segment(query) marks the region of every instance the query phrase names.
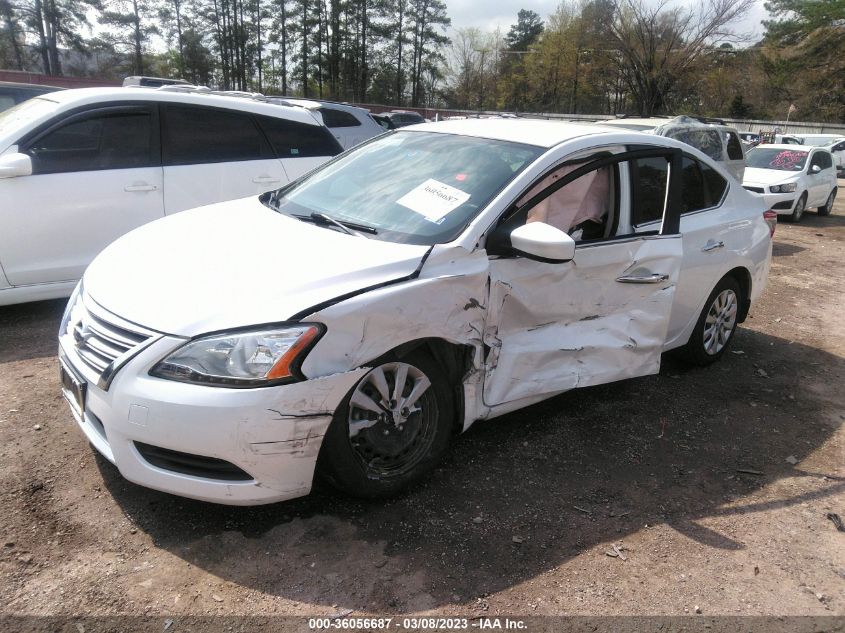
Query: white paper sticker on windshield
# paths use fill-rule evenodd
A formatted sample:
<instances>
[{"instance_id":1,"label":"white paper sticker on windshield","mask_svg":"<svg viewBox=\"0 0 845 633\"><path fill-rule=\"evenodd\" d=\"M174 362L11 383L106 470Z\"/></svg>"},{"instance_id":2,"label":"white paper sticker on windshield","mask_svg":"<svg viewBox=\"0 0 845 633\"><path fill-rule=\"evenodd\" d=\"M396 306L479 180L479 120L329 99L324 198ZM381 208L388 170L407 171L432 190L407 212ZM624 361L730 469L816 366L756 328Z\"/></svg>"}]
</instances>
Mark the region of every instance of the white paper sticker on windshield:
<instances>
[{"instance_id":1,"label":"white paper sticker on windshield","mask_svg":"<svg viewBox=\"0 0 845 633\"><path fill-rule=\"evenodd\" d=\"M429 179L406 194L396 202L401 205L423 216L431 222L439 223L453 210L468 200L471 196L470 194L433 179Z\"/></svg>"}]
</instances>

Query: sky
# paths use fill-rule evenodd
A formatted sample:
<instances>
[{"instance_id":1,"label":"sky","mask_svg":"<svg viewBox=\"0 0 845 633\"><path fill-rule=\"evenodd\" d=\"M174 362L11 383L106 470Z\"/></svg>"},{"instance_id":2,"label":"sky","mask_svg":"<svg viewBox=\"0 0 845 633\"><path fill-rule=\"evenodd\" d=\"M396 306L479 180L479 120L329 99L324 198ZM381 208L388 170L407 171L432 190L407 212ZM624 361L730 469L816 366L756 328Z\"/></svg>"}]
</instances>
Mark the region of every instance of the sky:
<instances>
[{"instance_id":1,"label":"sky","mask_svg":"<svg viewBox=\"0 0 845 633\"><path fill-rule=\"evenodd\" d=\"M522 9L534 10L545 21L557 8L561 0L494 0L490 2L475 0L446 0L448 15L452 18L452 28L476 27L486 31L494 31L497 25L501 28L502 35L505 36L511 25L516 23L518 11ZM760 38L763 32L761 21L767 17L762 0L758 0L746 19L736 24L736 31L753 35L753 42ZM691 4L690 0L679 0L683 4Z\"/></svg>"}]
</instances>

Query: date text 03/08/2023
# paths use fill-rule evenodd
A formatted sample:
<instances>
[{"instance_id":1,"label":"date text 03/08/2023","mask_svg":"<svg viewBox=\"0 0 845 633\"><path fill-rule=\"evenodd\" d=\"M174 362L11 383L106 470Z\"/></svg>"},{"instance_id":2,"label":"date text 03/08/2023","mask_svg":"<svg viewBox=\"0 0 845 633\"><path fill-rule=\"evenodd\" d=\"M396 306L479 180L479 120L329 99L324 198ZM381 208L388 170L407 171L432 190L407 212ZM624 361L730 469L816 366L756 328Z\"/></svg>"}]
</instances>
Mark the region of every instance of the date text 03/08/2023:
<instances>
[{"instance_id":1,"label":"date text 03/08/2023","mask_svg":"<svg viewBox=\"0 0 845 633\"><path fill-rule=\"evenodd\" d=\"M471 629L486 630L526 630L527 626L523 620L504 617L478 617L474 618L452 617L406 617L402 618L384 617L357 618L339 617L308 618L308 627L312 630L387 630L391 629L414 630L467 630Z\"/></svg>"}]
</instances>

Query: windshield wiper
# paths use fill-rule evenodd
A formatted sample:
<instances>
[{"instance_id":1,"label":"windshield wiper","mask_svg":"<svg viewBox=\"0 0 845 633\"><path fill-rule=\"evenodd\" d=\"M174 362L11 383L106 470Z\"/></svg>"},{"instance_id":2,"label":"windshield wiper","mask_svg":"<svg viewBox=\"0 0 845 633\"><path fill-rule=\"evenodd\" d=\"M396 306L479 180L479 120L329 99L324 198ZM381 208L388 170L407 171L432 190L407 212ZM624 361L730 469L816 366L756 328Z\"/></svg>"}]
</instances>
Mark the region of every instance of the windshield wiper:
<instances>
[{"instance_id":1,"label":"windshield wiper","mask_svg":"<svg viewBox=\"0 0 845 633\"><path fill-rule=\"evenodd\" d=\"M296 218L305 221L312 221L319 224L335 226L345 233L356 236L357 232L366 233L374 235L378 233L377 229L371 226L338 220L324 213L318 212L312 212L310 216L291 214Z\"/></svg>"}]
</instances>

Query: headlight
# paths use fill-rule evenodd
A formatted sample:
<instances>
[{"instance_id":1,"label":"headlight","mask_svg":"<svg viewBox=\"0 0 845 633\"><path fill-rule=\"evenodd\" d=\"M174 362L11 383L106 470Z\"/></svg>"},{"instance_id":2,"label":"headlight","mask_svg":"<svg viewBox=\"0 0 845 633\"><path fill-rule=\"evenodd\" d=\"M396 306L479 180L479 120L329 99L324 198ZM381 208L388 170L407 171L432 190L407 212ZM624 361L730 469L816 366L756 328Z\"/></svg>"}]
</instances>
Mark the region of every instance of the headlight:
<instances>
[{"instance_id":1,"label":"headlight","mask_svg":"<svg viewBox=\"0 0 845 633\"><path fill-rule=\"evenodd\" d=\"M154 366L149 374L157 377L177 381L224 387L249 387L266 386L299 378L298 370L304 357L322 333L322 327L317 325L298 325L286 327L226 333L199 338L187 343Z\"/></svg>"},{"instance_id":2,"label":"headlight","mask_svg":"<svg viewBox=\"0 0 845 633\"><path fill-rule=\"evenodd\" d=\"M773 193L783 193L794 192L796 189L796 183L796 182L779 185L775 185L770 187L770 191Z\"/></svg>"}]
</instances>

